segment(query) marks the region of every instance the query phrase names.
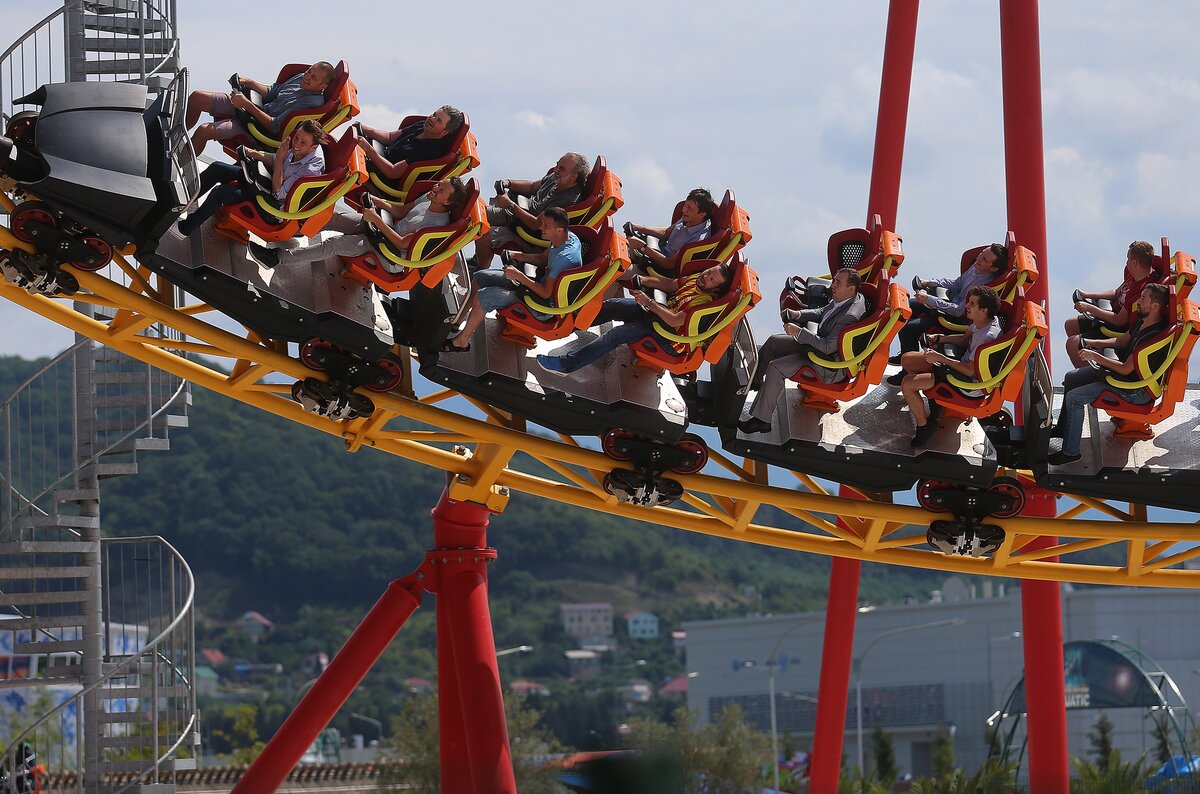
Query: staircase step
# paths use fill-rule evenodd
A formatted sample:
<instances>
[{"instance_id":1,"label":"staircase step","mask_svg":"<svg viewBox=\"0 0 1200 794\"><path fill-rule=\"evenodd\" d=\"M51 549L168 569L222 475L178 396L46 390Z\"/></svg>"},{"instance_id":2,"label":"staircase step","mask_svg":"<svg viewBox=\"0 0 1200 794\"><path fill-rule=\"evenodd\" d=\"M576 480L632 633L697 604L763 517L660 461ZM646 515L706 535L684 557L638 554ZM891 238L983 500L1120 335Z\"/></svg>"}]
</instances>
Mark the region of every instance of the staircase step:
<instances>
[{"instance_id":1,"label":"staircase step","mask_svg":"<svg viewBox=\"0 0 1200 794\"><path fill-rule=\"evenodd\" d=\"M100 14L121 14L136 13L140 4L140 0L85 0L84 8L88 11Z\"/></svg>"},{"instance_id":2,"label":"staircase step","mask_svg":"<svg viewBox=\"0 0 1200 794\"><path fill-rule=\"evenodd\" d=\"M78 627L82 631L84 619L82 615L59 615L57 616L29 617L13 618L0 621L0 631L32 630L71 627Z\"/></svg>"},{"instance_id":3,"label":"staircase step","mask_svg":"<svg viewBox=\"0 0 1200 794\"><path fill-rule=\"evenodd\" d=\"M102 409L123 408L135 408L144 407L151 399L145 390L128 391L122 391L112 394L98 393L91 398L92 407L98 410ZM137 417L125 417L126 422L136 422L140 424L145 419L144 415Z\"/></svg>"},{"instance_id":4,"label":"staircase step","mask_svg":"<svg viewBox=\"0 0 1200 794\"><path fill-rule=\"evenodd\" d=\"M129 665L121 675L127 676L136 675L152 675L158 672L170 669L170 665L165 661L160 660L157 665L149 661L140 661ZM102 674L107 675L121 667L129 657L113 661L102 662ZM4 628L1 623L0 628Z\"/></svg>"},{"instance_id":5,"label":"staircase step","mask_svg":"<svg viewBox=\"0 0 1200 794\"><path fill-rule=\"evenodd\" d=\"M144 72L149 73L162 66L161 71L174 71L176 63L175 58L169 58L164 65L161 58L120 58L116 59L93 61L85 61L83 72L87 75L137 75Z\"/></svg>"},{"instance_id":6,"label":"staircase step","mask_svg":"<svg viewBox=\"0 0 1200 794\"><path fill-rule=\"evenodd\" d=\"M128 735L124 736L100 737L100 744L102 748L119 748L142 747L149 749L154 746L154 740L152 736ZM174 738L167 734L161 734L158 740L160 752L165 752L173 742Z\"/></svg>"},{"instance_id":7,"label":"staircase step","mask_svg":"<svg viewBox=\"0 0 1200 794\"><path fill-rule=\"evenodd\" d=\"M18 654L28 654L33 655L49 653L66 653L84 651L84 640L49 640L38 642L18 642L13 644L13 653Z\"/></svg>"},{"instance_id":8,"label":"staircase step","mask_svg":"<svg viewBox=\"0 0 1200 794\"><path fill-rule=\"evenodd\" d=\"M147 760L145 761L101 761L101 767L104 771L112 773L140 773L151 769L154 765L153 761ZM170 772L173 767L173 762L169 759L159 764L160 776Z\"/></svg>"},{"instance_id":9,"label":"staircase step","mask_svg":"<svg viewBox=\"0 0 1200 794\"><path fill-rule=\"evenodd\" d=\"M145 437L134 437L123 441L109 450L109 454L120 454L141 451L166 451L170 449L170 442L167 438Z\"/></svg>"},{"instance_id":10,"label":"staircase step","mask_svg":"<svg viewBox=\"0 0 1200 794\"><path fill-rule=\"evenodd\" d=\"M47 604L61 604L74 603L83 604L86 595L81 591L70 590L68 591L7 593L0 593L0 606L27 606Z\"/></svg>"},{"instance_id":11,"label":"staircase step","mask_svg":"<svg viewBox=\"0 0 1200 794\"><path fill-rule=\"evenodd\" d=\"M53 676L41 675L31 679L0 679L0 690L20 688L34 686L65 685L77 685L81 683L80 675L63 675Z\"/></svg>"},{"instance_id":12,"label":"staircase step","mask_svg":"<svg viewBox=\"0 0 1200 794\"><path fill-rule=\"evenodd\" d=\"M99 552L99 541L14 541L12 542L0 543L0 554L53 553L82 553Z\"/></svg>"},{"instance_id":13,"label":"staircase step","mask_svg":"<svg viewBox=\"0 0 1200 794\"><path fill-rule=\"evenodd\" d=\"M136 17L114 16L102 14L86 13L82 15L82 26L87 30L121 34L133 36L140 35L143 30L147 33L156 33L168 30L168 25L165 19L153 18L147 19L143 22Z\"/></svg>"},{"instance_id":14,"label":"staircase step","mask_svg":"<svg viewBox=\"0 0 1200 794\"><path fill-rule=\"evenodd\" d=\"M139 54L143 52L142 47L144 42L144 52L148 55L166 55L174 42L164 38L147 38L143 40L137 37L121 38L86 36L84 40L85 49L90 52L133 54ZM156 32L148 27L146 33ZM136 27L131 33L138 33Z\"/></svg>"},{"instance_id":15,"label":"staircase step","mask_svg":"<svg viewBox=\"0 0 1200 794\"><path fill-rule=\"evenodd\" d=\"M14 581L21 580L46 579L85 578L91 576L93 569L86 566L40 566L36 567L0 568L0 580Z\"/></svg>"},{"instance_id":16,"label":"staircase step","mask_svg":"<svg viewBox=\"0 0 1200 794\"><path fill-rule=\"evenodd\" d=\"M52 515L45 515L25 516L15 519L14 524L17 528L27 529L49 527L54 527L84 529L99 529L99 517L91 516L50 514Z\"/></svg>"},{"instance_id":17,"label":"staircase step","mask_svg":"<svg viewBox=\"0 0 1200 794\"><path fill-rule=\"evenodd\" d=\"M94 501L99 500L100 494L99 489L66 489L54 492L54 499L59 502Z\"/></svg>"},{"instance_id":18,"label":"staircase step","mask_svg":"<svg viewBox=\"0 0 1200 794\"><path fill-rule=\"evenodd\" d=\"M155 691L150 684L141 684L136 686L122 687L102 687L102 699L143 699L157 697L161 698L174 697L186 697L189 693L187 687L162 685L158 686Z\"/></svg>"},{"instance_id":19,"label":"staircase step","mask_svg":"<svg viewBox=\"0 0 1200 794\"><path fill-rule=\"evenodd\" d=\"M81 477L86 478L93 476L103 479L112 477L130 475L136 475L138 471L137 464L132 462L126 463L107 463L93 464L84 468L81 472Z\"/></svg>"},{"instance_id":20,"label":"staircase step","mask_svg":"<svg viewBox=\"0 0 1200 794\"><path fill-rule=\"evenodd\" d=\"M98 716L98 721L103 724L121 724L148 723L153 721L154 715L153 711L149 710L145 711L101 712Z\"/></svg>"},{"instance_id":21,"label":"staircase step","mask_svg":"<svg viewBox=\"0 0 1200 794\"><path fill-rule=\"evenodd\" d=\"M146 384L148 377L148 372L144 369L133 371L97 371L93 372L92 379L95 384Z\"/></svg>"}]
</instances>

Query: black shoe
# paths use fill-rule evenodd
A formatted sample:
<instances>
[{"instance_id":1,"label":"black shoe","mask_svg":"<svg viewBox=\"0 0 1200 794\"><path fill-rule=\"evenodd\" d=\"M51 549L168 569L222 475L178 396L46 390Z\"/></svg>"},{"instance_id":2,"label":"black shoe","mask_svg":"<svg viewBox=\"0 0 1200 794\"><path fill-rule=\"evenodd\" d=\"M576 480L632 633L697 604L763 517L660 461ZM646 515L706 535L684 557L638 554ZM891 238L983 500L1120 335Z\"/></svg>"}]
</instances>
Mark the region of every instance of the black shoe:
<instances>
[{"instance_id":1,"label":"black shoe","mask_svg":"<svg viewBox=\"0 0 1200 794\"><path fill-rule=\"evenodd\" d=\"M738 423L739 430L746 434L753 434L762 433L770 431L772 427L771 423L767 422L756 417L751 417Z\"/></svg>"},{"instance_id":2,"label":"black shoe","mask_svg":"<svg viewBox=\"0 0 1200 794\"><path fill-rule=\"evenodd\" d=\"M918 426L909 445L915 448L924 446L934 433L937 427L936 423L932 421L928 421L925 425Z\"/></svg>"},{"instance_id":3,"label":"black shoe","mask_svg":"<svg viewBox=\"0 0 1200 794\"><path fill-rule=\"evenodd\" d=\"M891 386L896 387L900 387L904 378L906 377L907 373L902 371L886 377L886 383Z\"/></svg>"},{"instance_id":4,"label":"black shoe","mask_svg":"<svg viewBox=\"0 0 1200 794\"><path fill-rule=\"evenodd\" d=\"M902 354L896 354L889 357L887 362L889 365L900 366L902 358Z\"/></svg>"},{"instance_id":5,"label":"black shoe","mask_svg":"<svg viewBox=\"0 0 1200 794\"><path fill-rule=\"evenodd\" d=\"M279 253L277 249L268 248L253 242L247 242L248 254L260 265L271 270L279 264Z\"/></svg>"},{"instance_id":6,"label":"black shoe","mask_svg":"<svg viewBox=\"0 0 1200 794\"><path fill-rule=\"evenodd\" d=\"M1058 425L1053 425L1050 430L1049 435L1050 438L1063 439L1065 434L1064 428Z\"/></svg>"},{"instance_id":7,"label":"black shoe","mask_svg":"<svg viewBox=\"0 0 1200 794\"><path fill-rule=\"evenodd\" d=\"M1081 459L1081 454L1076 454L1072 455L1061 451L1050 454L1047 458L1047 462L1052 465L1059 466L1075 462Z\"/></svg>"}]
</instances>

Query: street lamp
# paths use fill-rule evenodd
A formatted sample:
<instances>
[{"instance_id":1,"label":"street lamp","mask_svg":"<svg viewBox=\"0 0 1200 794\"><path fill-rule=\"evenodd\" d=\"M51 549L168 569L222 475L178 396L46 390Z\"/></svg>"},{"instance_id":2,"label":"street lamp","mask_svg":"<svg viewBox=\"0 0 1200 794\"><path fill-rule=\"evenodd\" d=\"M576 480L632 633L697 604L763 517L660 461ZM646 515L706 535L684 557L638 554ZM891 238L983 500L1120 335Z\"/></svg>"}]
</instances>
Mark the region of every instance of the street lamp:
<instances>
[{"instance_id":1,"label":"street lamp","mask_svg":"<svg viewBox=\"0 0 1200 794\"><path fill-rule=\"evenodd\" d=\"M528 653L534 650L533 646L527 645L521 645L496 651L495 656L498 657L504 656L516 653Z\"/></svg>"},{"instance_id":2,"label":"street lamp","mask_svg":"<svg viewBox=\"0 0 1200 794\"><path fill-rule=\"evenodd\" d=\"M825 616L816 616L795 623L785 630L778 638L767 660L769 679L769 699L774 778L774 791L779 792L779 757L776 704L775 683L775 671L778 652L785 638L791 634L797 628L823 620Z\"/></svg>"},{"instance_id":3,"label":"street lamp","mask_svg":"<svg viewBox=\"0 0 1200 794\"><path fill-rule=\"evenodd\" d=\"M857 750L859 773L865 777L864 754L862 723L862 677L861 672L863 661L873 646L885 638L899 634L940 627L960 625L967 621L963 618L959 617L950 619L900 627L883 632L868 644L860 655L853 660L852 664L856 677L856 720Z\"/></svg>"},{"instance_id":4,"label":"street lamp","mask_svg":"<svg viewBox=\"0 0 1200 794\"><path fill-rule=\"evenodd\" d=\"M355 718L373 725L377 729L378 735L378 741L382 743L382 722L376 719L356 712L351 712L349 715L351 719L355 719Z\"/></svg>"}]
</instances>

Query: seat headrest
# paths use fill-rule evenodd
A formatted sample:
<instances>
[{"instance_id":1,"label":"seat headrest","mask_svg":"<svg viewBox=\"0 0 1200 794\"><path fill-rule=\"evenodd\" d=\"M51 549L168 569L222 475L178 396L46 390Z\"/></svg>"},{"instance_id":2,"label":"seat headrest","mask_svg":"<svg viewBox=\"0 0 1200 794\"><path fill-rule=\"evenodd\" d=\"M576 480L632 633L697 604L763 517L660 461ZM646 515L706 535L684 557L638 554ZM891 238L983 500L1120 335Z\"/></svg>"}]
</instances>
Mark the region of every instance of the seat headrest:
<instances>
[{"instance_id":1,"label":"seat headrest","mask_svg":"<svg viewBox=\"0 0 1200 794\"><path fill-rule=\"evenodd\" d=\"M582 187L582 192L585 198L595 195L600 192L604 177L607 172L606 160L603 155L598 155Z\"/></svg>"},{"instance_id":2,"label":"seat headrest","mask_svg":"<svg viewBox=\"0 0 1200 794\"><path fill-rule=\"evenodd\" d=\"M340 139L336 139L324 147L327 172L335 166L348 166L358 148L358 128L352 125L345 130Z\"/></svg>"},{"instance_id":3,"label":"seat headrest","mask_svg":"<svg viewBox=\"0 0 1200 794\"><path fill-rule=\"evenodd\" d=\"M326 100L330 101L338 97L345 85L349 77L348 69L348 65L345 60L341 60L335 65L334 74L323 93Z\"/></svg>"},{"instance_id":4,"label":"seat headrest","mask_svg":"<svg viewBox=\"0 0 1200 794\"><path fill-rule=\"evenodd\" d=\"M884 282L880 285L867 282L860 283L859 292L863 297L866 303L868 312L874 312L880 305L880 296L882 292L886 292L888 282Z\"/></svg>"}]
</instances>

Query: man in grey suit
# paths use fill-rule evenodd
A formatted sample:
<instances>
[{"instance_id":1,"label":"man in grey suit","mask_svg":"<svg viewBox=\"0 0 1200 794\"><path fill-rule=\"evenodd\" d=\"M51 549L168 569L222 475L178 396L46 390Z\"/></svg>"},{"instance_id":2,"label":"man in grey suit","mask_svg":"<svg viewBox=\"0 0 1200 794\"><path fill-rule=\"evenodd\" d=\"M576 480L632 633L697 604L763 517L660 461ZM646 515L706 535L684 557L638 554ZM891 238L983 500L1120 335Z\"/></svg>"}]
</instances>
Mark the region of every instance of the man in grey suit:
<instances>
[{"instance_id":1,"label":"man in grey suit","mask_svg":"<svg viewBox=\"0 0 1200 794\"><path fill-rule=\"evenodd\" d=\"M859 292L861 278L854 268L843 268L835 274L831 287L832 302L827 306L800 311L784 310L785 333L771 336L760 348L757 366L750 387L759 391L750 410L750 416L738 424L739 429L748 434L765 432L771 429L771 419L784 388L785 381L806 365L811 366L820 380L826 383L836 382L846 377L843 369L831 369L812 363L807 354L811 350L828 355L836 353L841 330L862 319L866 313L865 299ZM804 326L815 321L818 325L815 334Z\"/></svg>"}]
</instances>

